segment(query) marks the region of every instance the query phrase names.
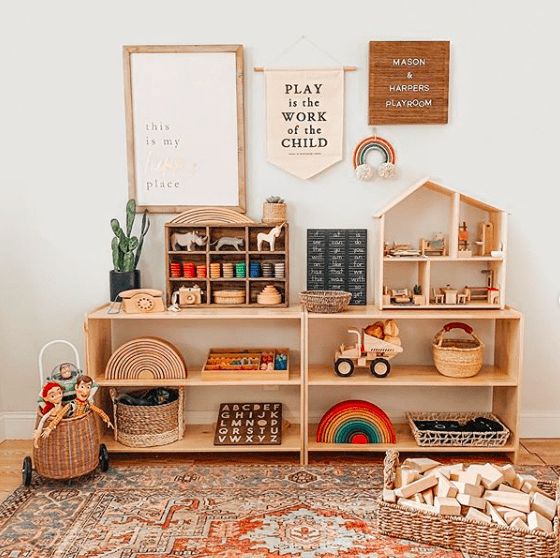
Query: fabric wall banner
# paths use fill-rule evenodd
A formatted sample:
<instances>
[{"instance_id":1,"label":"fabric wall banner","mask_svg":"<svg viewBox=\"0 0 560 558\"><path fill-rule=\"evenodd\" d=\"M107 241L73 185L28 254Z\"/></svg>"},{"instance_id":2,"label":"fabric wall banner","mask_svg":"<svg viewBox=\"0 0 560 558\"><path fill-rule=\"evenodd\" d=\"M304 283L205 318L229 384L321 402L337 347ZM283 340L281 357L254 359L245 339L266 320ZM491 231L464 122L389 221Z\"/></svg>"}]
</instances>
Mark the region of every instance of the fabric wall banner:
<instances>
[{"instance_id":1,"label":"fabric wall banner","mask_svg":"<svg viewBox=\"0 0 560 558\"><path fill-rule=\"evenodd\" d=\"M344 80L344 69L307 69L285 70L265 69L266 83L267 137L267 161L300 178L307 179L342 160L343 136Z\"/></svg>"}]
</instances>

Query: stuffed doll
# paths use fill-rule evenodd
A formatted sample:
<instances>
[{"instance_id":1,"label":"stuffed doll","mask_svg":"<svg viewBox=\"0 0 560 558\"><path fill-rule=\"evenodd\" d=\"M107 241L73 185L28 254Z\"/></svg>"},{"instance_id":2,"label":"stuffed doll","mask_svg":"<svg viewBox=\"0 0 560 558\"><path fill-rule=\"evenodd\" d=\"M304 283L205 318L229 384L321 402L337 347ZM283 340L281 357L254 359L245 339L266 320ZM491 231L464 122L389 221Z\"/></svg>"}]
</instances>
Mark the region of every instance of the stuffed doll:
<instances>
[{"instance_id":1,"label":"stuffed doll","mask_svg":"<svg viewBox=\"0 0 560 558\"><path fill-rule=\"evenodd\" d=\"M65 409L62 404L64 391L62 386L55 382L50 381L44 385L41 391L41 395L44 405L39 407L39 410L42 416L34 432L34 447L38 448L39 438L42 437L46 437L50 434L50 430L46 435L43 429L45 424L48 419L62 413Z\"/></svg>"},{"instance_id":2,"label":"stuffed doll","mask_svg":"<svg viewBox=\"0 0 560 558\"><path fill-rule=\"evenodd\" d=\"M50 378L47 378L58 383L64 387L64 393L63 402L68 403L76 398L76 382L81 373L74 364L65 362L58 365L54 368ZM93 397L98 388L97 384L93 384L90 395L90 398L93 402Z\"/></svg>"}]
</instances>

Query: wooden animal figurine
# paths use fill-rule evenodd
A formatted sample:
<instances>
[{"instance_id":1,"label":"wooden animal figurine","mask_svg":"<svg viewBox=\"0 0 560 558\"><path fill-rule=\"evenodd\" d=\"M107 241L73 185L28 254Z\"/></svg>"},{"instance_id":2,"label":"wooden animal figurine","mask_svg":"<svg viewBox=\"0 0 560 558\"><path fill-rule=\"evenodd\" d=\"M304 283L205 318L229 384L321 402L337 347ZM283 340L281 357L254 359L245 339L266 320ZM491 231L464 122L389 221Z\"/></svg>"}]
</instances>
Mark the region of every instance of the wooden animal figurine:
<instances>
[{"instance_id":1,"label":"wooden animal figurine","mask_svg":"<svg viewBox=\"0 0 560 558\"><path fill-rule=\"evenodd\" d=\"M239 252L243 248L244 242L244 238L234 237L223 237L210 245L212 246L216 246L216 251L220 251L222 247L226 246L230 246Z\"/></svg>"},{"instance_id":2,"label":"wooden animal figurine","mask_svg":"<svg viewBox=\"0 0 560 558\"><path fill-rule=\"evenodd\" d=\"M204 247L208 240L208 236L200 236L197 232L193 231L194 232L178 233L173 233L171 237L171 249L178 251L184 250L191 251L193 250L193 245L196 247Z\"/></svg>"},{"instance_id":3,"label":"wooden animal figurine","mask_svg":"<svg viewBox=\"0 0 560 558\"><path fill-rule=\"evenodd\" d=\"M263 242L267 242L269 245L271 253L275 251L275 243L276 239L280 236L282 228L285 223L282 223L272 228L268 233L261 232L257 234L257 250L262 252L262 246Z\"/></svg>"}]
</instances>

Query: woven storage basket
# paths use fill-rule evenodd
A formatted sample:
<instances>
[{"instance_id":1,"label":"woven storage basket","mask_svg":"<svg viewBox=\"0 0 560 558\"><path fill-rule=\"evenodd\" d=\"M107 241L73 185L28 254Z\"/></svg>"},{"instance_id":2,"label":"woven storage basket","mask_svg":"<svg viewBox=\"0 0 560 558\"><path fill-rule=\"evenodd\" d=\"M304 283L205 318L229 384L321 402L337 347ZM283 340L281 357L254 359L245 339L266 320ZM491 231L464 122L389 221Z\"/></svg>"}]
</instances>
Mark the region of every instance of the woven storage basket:
<instances>
[{"instance_id":1,"label":"woven storage basket","mask_svg":"<svg viewBox=\"0 0 560 558\"><path fill-rule=\"evenodd\" d=\"M38 474L46 478L61 480L66 480L78 477L89 473L96 469L99 463L100 435L96 417L94 413L90 411L80 416L61 420L57 427L53 430L48 438L41 438L38 445L33 451L33 461ZM37 415L36 427L41 416ZM47 426L52 419L48 419Z\"/></svg>"},{"instance_id":2,"label":"woven storage basket","mask_svg":"<svg viewBox=\"0 0 560 558\"><path fill-rule=\"evenodd\" d=\"M457 378L465 378L475 376L481 369L483 362L483 344L479 338L475 335L472 328L468 325L461 322L452 322L445 325L435 336L432 346L433 358L435 366L440 373L445 376ZM443 335L453 329L462 329L472 337L472 339L445 339Z\"/></svg>"},{"instance_id":3,"label":"woven storage basket","mask_svg":"<svg viewBox=\"0 0 560 558\"><path fill-rule=\"evenodd\" d=\"M385 502L379 498L377 516L379 532L396 538L416 541L422 544L438 546L459 551L475 556L483 556L487 558L559 558L559 520L557 515L553 522L553 532L548 534L541 531L522 531L492 523L484 523L467 519L462 516L444 516L434 513L415 510L397 504ZM397 469L399 462L399 453L395 450L388 450L384 461L384 488L393 489ZM556 499L557 509L560 505L560 482L541 481L538 486L551 497Z\"/></svg>"},{"instance_id":4,"label":"woven storage basket","mask_svg":"<svg viewBox=\"0 0 560 558\"><path fill-rule=\"evenodd\" d=\"M511 433L509 429L494 415L490 413L456 412L410 412L406 414L413 435L417 444L424 447L464 446L469 447L499 447L505 445ZM503 430L499 432L464 432L430 431L418 429L414 421L421 420L453 420L464 423L477 417L484 417L495 421L502 425Z\"/></svg>"},{"instance_id":5,"label":"woven storage basket","mask_svg":"<svg viewBox=\"0 0 560 558\"><path fill-rule=\"evenodd\" d=\"M272 203L265 202L263 205L263 213L262 222L268 224L277 224L284 223L287 219L287 204L283 203Z\"/></svg>"},{"instance_id":6,"label":"woven storage basket","mask_svg":"<svg viewBox=\"0 0 560 558\"><path fill-rule=\"evenodd\" d=\"M113 402L114 424L114 433L116 441L131 447L152 447L170 444L183 438L184 429L183 408L184 395L182 387L178 389L178 397L175 401L163 405L149 406L135 406L118 403L118 391L112 388L110 392Z\"/></svg>"},{"instance_id":7,"label":"woven storage basket","mask_svg":"<svg viewBox=\"0 0 560 558\"><path fill-rule=\"evenodd\" d=\"M308 312L321 313L336 313L344 311L347 307L353 294L345 291L305 291L300 293L300 300L302 305Z\"/></svg>"}]
</instances>

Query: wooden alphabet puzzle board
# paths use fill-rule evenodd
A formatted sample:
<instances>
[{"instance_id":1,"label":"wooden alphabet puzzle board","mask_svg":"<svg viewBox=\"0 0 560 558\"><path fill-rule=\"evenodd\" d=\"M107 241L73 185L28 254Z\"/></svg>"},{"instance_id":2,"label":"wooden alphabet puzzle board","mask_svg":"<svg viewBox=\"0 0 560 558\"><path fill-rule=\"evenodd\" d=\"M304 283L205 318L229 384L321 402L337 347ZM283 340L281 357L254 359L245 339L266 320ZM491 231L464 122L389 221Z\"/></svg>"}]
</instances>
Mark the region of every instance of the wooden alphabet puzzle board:
<instances>
[{"instance_id":1,"label":"wooden alphabet puzzle board","mask_svg":"<svg viewBox=\"0 0 560 558\"><path fill-rule=\"evenodd\" d=\"M281 445L282 429L282 403L221 403L215 432L214 445L224 446L235 445Z\"/></svg>"}]
</instances>

